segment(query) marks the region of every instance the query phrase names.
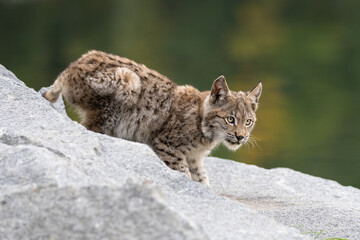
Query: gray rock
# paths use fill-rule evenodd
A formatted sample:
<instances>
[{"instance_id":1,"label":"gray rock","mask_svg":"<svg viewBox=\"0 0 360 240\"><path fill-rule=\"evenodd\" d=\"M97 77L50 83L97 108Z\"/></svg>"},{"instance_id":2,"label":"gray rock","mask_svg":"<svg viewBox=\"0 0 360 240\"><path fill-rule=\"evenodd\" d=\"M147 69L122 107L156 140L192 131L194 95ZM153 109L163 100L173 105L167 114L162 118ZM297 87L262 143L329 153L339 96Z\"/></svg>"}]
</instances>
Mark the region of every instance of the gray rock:
<instances>
[{"instance_id":1,"label":"gray rock","mask_svg":"<svg viewBox=\"0 0 360 240\"><path fill-rule=\"evenodd\" d=\"M55 185L44 187L38 187L6 196L2 199L0 210L1 216L0 229L5 229L2 233L2 239L127 239L169 239L170 235L172 239L210 239L205 233L190 221L169 208L163 201L161 192L153 187L143 185L125 184L124 187L91 186L85 187L59 187ZM12 231L8 231L9 226Z\"/></svg>"},{"instance_id":2,"label":"gray rock","mask_svg":"<svg viewBox=\"0 0 360 240\"><path fill-rule=\"evenodd\" d=\"M24 83L15 76L15 74L9 71L2 65L0 65L0 76L2 79L7 78L5 79L10 79L18 84L24 85Z\"/></svg>"},{"instance_id":3,"label":"gray rock","mask_svg":"<svg viewBox=\"0 0 360 240\"><path fill-rule=\"evenodd\" d=\"M61 97L54 103L50 103L49 101L50 106L52 107L65 116L67 116L67 115L64 103L62 97ZM39 92L41 95L47 91L50 87L44 87L40 89Z\"/></svg>"},{"instance_id":4,"label":"gray rock","mask_svg":"<svg viewBox=\"0 0 360 240\"><path fill-rule=\"evenodd\" d=\"M297 228L302 232L315 237L319 235L317 239L334 238L351 239L353 240L360 239L360 190L352 187L344 187L334 181L308 175L290 169L280 168L268 170L253 166L215 158L208 158L206 164L212 182L214 191L223 196L246 205L262 214L272 217L279 222L291 227ZM220 174L226 170L226 174Z\"/></svg>"},{"instance_id":5,"label":"gray rock","mask_svg":"<svg viewBox=\"0 0 360 240\"><path fill-rule=\"evenodd\" d=\"M84 239L282 239L312 239L300 232L325 229L322 236L359 238L358 226L359 218L356 213L359 209L358 202L359 190L343 187L334 182L309 176L286 169L267 170L222 159L208 158L206 163L212 185L211 189L191 180L182 174L169 168L145 145L90 132L66 116L61 102L51 104L41 97L40 93L28 88L10 72L0 65L0 239L65 239L69 238ZM345 222L337 221L344 218Z\"/></svg>"}]
</instances>

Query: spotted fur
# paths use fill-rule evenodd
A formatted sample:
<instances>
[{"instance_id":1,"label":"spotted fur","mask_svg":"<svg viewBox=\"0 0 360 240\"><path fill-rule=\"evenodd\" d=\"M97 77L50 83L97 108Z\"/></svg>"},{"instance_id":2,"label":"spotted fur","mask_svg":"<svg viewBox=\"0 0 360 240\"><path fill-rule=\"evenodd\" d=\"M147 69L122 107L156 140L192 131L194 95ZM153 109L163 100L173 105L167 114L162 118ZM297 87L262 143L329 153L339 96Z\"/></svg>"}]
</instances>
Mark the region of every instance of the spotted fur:
<instances>
[{"instance_id":1,"label":"spotted fur","mask_svg":"<svg viewBox=\"0 0 360 240\"><path fill-rule=\"evenodd\" d=\"M222 142L231 149L235 150L247 141L256 121L256 112L262 88L261 83L250 92L236 92L229 90L225 78L221 76L215 80L210 91L200 92L192 86L179 86L161 74L142 65L128 59L98 51L90 51L71 64L59 76L44 97L52 102L56 101L61 92L65 100L77 107L81 114L82 124L89 130L149 145L168 167L184 173L192 179L208 185L209 181L203 165L203 158L208 155L215 146ZM252 122L251 126L245 126L250 118Z\"/></svg>"}]
</instances>

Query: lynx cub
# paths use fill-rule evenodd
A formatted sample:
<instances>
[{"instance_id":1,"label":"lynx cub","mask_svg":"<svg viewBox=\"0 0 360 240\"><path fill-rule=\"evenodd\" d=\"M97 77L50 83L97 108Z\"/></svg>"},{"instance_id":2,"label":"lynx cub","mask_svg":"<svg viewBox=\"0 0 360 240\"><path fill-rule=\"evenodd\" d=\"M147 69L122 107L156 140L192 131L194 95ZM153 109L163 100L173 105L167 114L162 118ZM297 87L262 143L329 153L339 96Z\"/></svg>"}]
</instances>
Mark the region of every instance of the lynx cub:
<instances>
[{"instance_id":1,"label":"lynx cub","mask_svg":"<svg viewBox=\"0 0 360 240\"><path fill-rule=\"evenodd\" d=\"M193 180L209 185L208 177L203 165L203 158L208 155L215 146L222 142L231 150L235 150L248 141L250 133L256 122L256 112L262 89L261 82L250 92L236 92L229 90L224 76L220 76L213 82L211 91L201 92L189 85L179 86L161 74L142 65L128 59L98 51L89 51L62 72L51 87L43 96L48 100L54 103L62 92L64 99L77 107L82 119L81 124L90 130L121 138L144 143L150 146L166 165L173 169L184 173Z\"/></svg>"}]
</instances>

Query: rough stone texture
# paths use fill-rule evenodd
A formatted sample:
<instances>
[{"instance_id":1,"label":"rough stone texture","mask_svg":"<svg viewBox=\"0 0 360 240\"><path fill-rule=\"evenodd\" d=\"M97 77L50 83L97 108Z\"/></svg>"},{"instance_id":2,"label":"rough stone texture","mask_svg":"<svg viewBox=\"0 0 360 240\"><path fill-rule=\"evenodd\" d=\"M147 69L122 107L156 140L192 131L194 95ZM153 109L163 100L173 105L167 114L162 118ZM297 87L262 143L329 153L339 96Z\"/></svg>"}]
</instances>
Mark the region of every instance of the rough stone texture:
<instances>
[{"instance_id":1,"label":"rough stone texture","mask_svg":"<svg viewBox=\"0 0 360 240\"><path fill-rule=\"evenodd\" d=\"M169 208L164 204L160 192L151 188L138 185L127 184L122 188L116 187L96 186L82 187L78 188L53 186L39 187L5 196L2 201L0 228L2 232L2 239L103 239L147 239L149 235L154 239L168 239L169 233L173 239L209 239L204 232ZM22 231L8 231L9 226L14 229L18 228Z\"/></svg>"},{"instance_id":2,"label":"rough stone texture","mask_svg":"<svg viewBox=\"0 0 360 240\"><path fill-rule=\"evenodd\" d=\"M287 169L266 170L257 167L215 158L207 158L206 163L212 187L208 188L165 166L147 146L91 132L66 116L61 100L53 105L42 98L40 93L28 88L10 72L0 65L0 239L127 239L287 239L315 239L300 233L311 231L325 230L317 239L328 237L359 239L359 203L360 191L354 188L341 186L335 182L306 175Z\"/></svg>"},{"instance_id":3,"label":"rough stone texture","mask_svg":"<svg viewBox=\"0 0 360 240\"><path fill-rule=\"evenodd\" d=\"M290 169L280 168L268 170L254 166L230 161L218 161L221 159L209 158L206 163L210 176L210 181L215 182L212 189L220 195L244 204L257 211L262 214L272 217L285 225L299 229L303 233L305 232L314 237L320 233L317 239L338 238L355 240L360 239L360 190L352 187L344 187L334 181L308 175ZM225 171L227 174L220 174Z\"/></svg>"}]
</instances>

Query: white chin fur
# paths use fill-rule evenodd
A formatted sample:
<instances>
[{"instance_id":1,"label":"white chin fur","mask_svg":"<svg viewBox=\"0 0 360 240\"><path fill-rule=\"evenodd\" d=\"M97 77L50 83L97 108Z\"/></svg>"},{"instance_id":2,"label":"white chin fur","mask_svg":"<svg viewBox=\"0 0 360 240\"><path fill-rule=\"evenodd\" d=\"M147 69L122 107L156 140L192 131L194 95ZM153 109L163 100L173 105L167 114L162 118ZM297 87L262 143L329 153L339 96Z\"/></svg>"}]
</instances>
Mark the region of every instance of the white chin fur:
<instances>
[{"instance_id":1,"label":"white chin fur","mask_svg":"<svg viewBox=\"0 0 360 240\"><path fill-rule=\"evenodd\" d=\"M243 144L232 144L226 141L224 141L225 146L229 149L233 151L235 151Z\"/></svg>"}]
</instances>

